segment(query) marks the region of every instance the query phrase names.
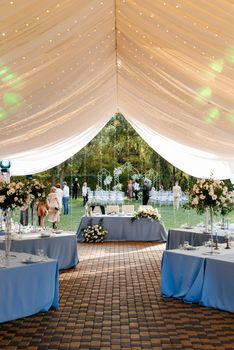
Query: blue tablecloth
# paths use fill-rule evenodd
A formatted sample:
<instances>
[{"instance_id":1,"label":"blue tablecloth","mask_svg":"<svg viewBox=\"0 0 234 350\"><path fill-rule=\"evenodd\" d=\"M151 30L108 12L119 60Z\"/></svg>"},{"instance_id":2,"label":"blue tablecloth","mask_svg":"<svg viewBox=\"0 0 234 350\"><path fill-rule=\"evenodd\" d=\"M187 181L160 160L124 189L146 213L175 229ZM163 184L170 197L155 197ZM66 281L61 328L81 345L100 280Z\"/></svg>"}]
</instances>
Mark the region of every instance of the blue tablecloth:
<instances>
[{"instance_id":1,"label":"blue tablecloth","mask_svg":"<svg viewBox=\"0 0 234 350\"><path fill-rule=\"evenodd\" d=\"M234 250L231 251L223 249L219 255L204 255L208 248L201 247L199 250L191 251L169 250L164 252L162 261L161 274L161 294L165 297L174 297L182 300L186 302L197 303L201 305L221 309L227 311L234 312L234 300L233 296L234 286Z\"/></svg>"},{"instance_id":2,"label":"blue tablecloth","mask_svg":"<svg viewBox=\"0 0 234 350\"><path fill-rule=\"evenodd\" d=\"M170 229L168 232L168 236L167 240L166 249L175 249L179 248L179 246L184 244L184 241L188 241L190 245L197 246L202 246L204 242L209 240L211 238L211 234L205 233L198 231L198 228L187 229L180 228L176 229ZM225 239L226 234L224 230L219 230L217 236L219 244L220 243L224 243L226 241L226 237ZM216 237L214 234L214 239L216 239Z\"/></svg>"},{"instance_id":3,"label":"blue tablecloth","mask_svg":"<svg viewBox=\"0 0 234 350\"><path fill-rule=\"evenodd\" d=\"M146 218L141 218L132 222L131 217L127 216L95 216L91 217L82 217L79 227L77 231L77 241L84 241L82 234L84 229L89 225L101 224L104 228L108 230L108 234L106 237L105 241L148 241L165 242L167 239L167 234L165 229L161 223L154 221L152 221Z\"/></svg>"},{"instance_id":4,"label":"blue tablecloth","mask_svg":"<svg viewBox=\"0 0 234 350\"><path fill-rule=\"evenodd\" d=\"M37 249L43 249L45 254L50 258L58 260L58 269L67 269L76 266L79 261L78 256L76 235L72 233L62 233L60 234L54 235L47 238L40 238L40 234L22 235L22 239L13 239L11 245L11 251L18 252L23 252L31 254L37 254ZM0 240L0 249L4 249L4 242Z\"/></svg>"},{"instance_id":5,"label":"blue tablecloth","mask_svg":"<svg viewBox=\"0 0 234 350\"><path fill-rule=\"evenodd\" d=\"M51 307L58 310L58 292L59 286L58 265L56 260L48 259L49 261L26 264L21 262L28 258L29 254L19 253L14 253L16 257L9 258L9 263L7 268L0 268L0 322L5 322L35 314L39 312L46 312ZM0 253L5 254L2 250Z\"/></svg>"}]
</instances>

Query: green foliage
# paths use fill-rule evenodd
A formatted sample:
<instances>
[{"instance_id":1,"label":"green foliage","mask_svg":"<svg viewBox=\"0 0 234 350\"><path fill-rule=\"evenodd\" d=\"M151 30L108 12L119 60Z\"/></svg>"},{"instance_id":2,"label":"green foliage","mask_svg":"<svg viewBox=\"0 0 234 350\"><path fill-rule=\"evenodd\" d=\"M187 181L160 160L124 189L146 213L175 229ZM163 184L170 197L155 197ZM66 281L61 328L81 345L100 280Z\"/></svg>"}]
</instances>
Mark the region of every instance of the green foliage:
<instances>
[{"instance_id":1,"label":"green foliage","mask_svg":"<svg viewBox=\"0 0 234 350\"><path fill-rule=\"evenodd\" d=\"M100 169L105 168L112 174L114 169L129 161L141 174L145 174L149 169L153 169L156 174L156 181L153 185L157 190L162 183L165 190L171 190L176 180L178 180L183 191L187 191L191 186L192 178L180 170L175 168L158 154L142 139L125 119L122 114L118 113L110 120L98 135L81 150L71 158L65 162L50 170L37 175L38 180L42 178L48 180L53 184L66 180L70 187L73 179L77 177L81 185L86 180L90 188L95 189L97 184L97 174ZM132 174L128 170L120 176L120 181L123 185L123 189L126 193L128 180Z\"/></svg>"}]
</instances>

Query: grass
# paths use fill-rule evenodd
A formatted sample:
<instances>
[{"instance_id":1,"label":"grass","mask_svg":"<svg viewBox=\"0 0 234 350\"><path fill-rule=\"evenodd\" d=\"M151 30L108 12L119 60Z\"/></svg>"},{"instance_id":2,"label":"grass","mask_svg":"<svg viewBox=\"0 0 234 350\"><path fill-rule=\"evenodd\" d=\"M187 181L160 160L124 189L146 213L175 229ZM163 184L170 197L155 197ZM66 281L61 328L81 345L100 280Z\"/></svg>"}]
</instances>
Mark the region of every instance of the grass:
<instances>
[{"instance_id":1,"label":"grass","mask_svg":"<svg viewBox=\"0 0 234 350\"><path fill-rule=\"evenodd\" d=\"M191 226L195 225L204 221L204 217L196 214L195 210L185 210L182 208L177 209L179 210L174 211L172 206L163 206L161 207L157 206L161 214L166 229L172 229L170 228L180 227L181 225L186 223ZM69 204L69 214L64 216L62 212L60 223L57 228L64 230L69 231L76 231L81 219L85 212L83 205L83 198L79 198L75 200L70 199ZM138 202L133 199L132 201L126 199L125 204L135 204L135 209L136 211L141 203L139 200ZM19 211L15 211L13 217L14 221L19 222ZM230 221L234 221L234 212L227 217ZM46 218L46 227L51 227L51 223L49 223ZM216 220L219 221L221 217L217 217Z\"/></svg>"}]
</instances>

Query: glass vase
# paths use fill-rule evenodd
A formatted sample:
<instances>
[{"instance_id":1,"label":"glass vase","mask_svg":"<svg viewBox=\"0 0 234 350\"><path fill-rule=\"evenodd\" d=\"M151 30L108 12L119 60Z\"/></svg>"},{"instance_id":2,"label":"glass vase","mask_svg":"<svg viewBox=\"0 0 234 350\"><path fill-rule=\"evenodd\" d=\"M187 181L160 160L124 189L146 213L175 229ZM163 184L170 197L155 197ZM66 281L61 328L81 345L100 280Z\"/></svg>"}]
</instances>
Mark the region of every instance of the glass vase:
<instances>
[{"instance_id":1,"label":"glass vase","mask_svg":"<svg viewBox=\"0 0 234 350\"><path fill-rule=\"evenodd\" d=\"M12 211L9 209L5 211L5 257L8 258L9 258L10 254L11 243L11 239L12 225L11 226L12 218Z\"/></svg>"},{"instance_id":2,"label":"glass vase","mask_svg":"<svg viewBox=\"0 0 234 350\"><path fill-rule=\"evenodd\" d=\"M37 232L37 203L38 202L34 201L32 203L32 223L33 225L32 232Z\"/></svg>"},{"instance_id":3,"label":"glass vase","mask_svg":"<svg viewBox=\"0 0 234 350\"><path fill-rule=\"evenodd\" d=\"M220 253L215 250L214 249L215 244L214 241L214 212L212 207L209 208L210 222L210 251L203 254L208 255L218 254Z\"/></svg>"}]
</instances>

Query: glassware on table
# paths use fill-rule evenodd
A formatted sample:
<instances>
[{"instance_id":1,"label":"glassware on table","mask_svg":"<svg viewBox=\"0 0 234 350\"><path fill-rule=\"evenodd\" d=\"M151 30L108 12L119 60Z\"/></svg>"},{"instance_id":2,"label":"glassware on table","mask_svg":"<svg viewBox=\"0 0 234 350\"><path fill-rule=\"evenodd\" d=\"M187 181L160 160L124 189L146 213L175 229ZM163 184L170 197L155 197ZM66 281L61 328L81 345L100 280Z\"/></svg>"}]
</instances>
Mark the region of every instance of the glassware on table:
<instances>
[{"instance_id":1,"label":"glassware on table","mask_svg":"<svg viewBox=\"0 0 234 350\"><path fill-rule=\"evenodd\" d=\"M6 267L6 262L5 255L4 254L0 254L0 268L2 268Z\"/></svg>"},{"instance_id":2,"label":"glassware on table","mask_svg":"<svg viewBox=\"0 0 234 350\"><path fill-rule=\"evenodd\" d=\"M184 241L184 249L188 249L189 245L189 241Z\"/></svg>"},{"instance_id":3,"label":"glassware on table","mask_svg":"<svg viewBox=\"0 0 234 350\"><path fill-rule=\"evenodd\" d=\"M37 249L37 255L40 257L45 257L44 250L45 249L39 248L41 249Z\"/></svg>"}]
</instances>

